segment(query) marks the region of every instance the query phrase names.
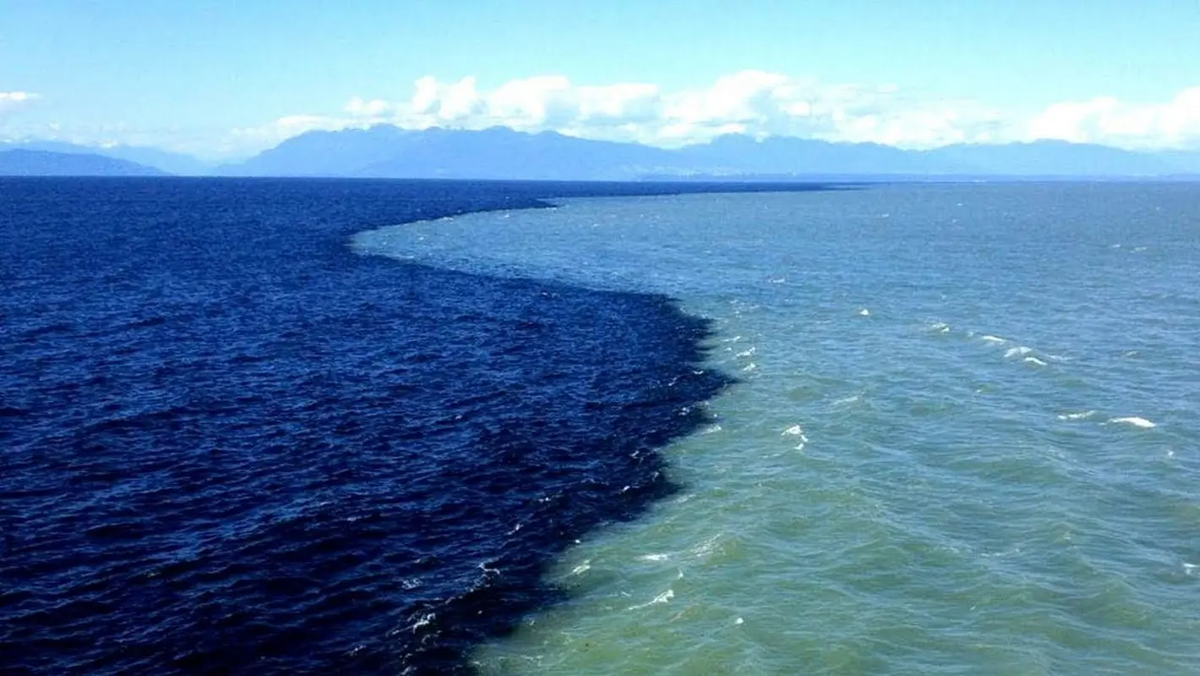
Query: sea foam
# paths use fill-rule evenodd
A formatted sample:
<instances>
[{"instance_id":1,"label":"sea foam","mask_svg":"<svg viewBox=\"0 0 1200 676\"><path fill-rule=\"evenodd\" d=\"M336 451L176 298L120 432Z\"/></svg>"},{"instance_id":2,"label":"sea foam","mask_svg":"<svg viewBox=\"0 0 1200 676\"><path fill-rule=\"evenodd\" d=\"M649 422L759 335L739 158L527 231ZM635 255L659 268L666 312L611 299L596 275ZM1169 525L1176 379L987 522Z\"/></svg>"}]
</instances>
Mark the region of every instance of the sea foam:
<instances>
[{"instance_id":1,"label":"sea foam","mask_svg":"<svg viewBox=\"0 0 1200 676\"><path fill-rule=\"evenodd\" d=\"M1110 419L1108 422L1112 424L1125 424L1141 428L1153 428L1157 426L1156 423L1141 417L1133 416L1126 417L1119 417Z\"/></svg>"}]
</instances>

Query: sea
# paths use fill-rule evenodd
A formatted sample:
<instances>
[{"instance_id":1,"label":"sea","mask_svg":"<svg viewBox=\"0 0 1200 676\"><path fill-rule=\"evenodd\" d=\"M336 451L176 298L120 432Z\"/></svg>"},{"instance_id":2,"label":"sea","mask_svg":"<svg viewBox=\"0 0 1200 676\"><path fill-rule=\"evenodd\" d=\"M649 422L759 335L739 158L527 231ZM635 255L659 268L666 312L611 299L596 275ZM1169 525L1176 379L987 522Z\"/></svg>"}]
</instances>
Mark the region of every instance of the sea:
<instances>
[{"instance_id":1,"label":"sea","mask_svg":"<svg viewBox=\"0 0 1200 676\"><path fill-rule=\"evenodd\" d=\"M0 672L7 674L1196 674L1200 647L1200 185L1185 183L928 183L857 185L606 184L204 179L0 179Z\"/></svg>"}]
</instances>

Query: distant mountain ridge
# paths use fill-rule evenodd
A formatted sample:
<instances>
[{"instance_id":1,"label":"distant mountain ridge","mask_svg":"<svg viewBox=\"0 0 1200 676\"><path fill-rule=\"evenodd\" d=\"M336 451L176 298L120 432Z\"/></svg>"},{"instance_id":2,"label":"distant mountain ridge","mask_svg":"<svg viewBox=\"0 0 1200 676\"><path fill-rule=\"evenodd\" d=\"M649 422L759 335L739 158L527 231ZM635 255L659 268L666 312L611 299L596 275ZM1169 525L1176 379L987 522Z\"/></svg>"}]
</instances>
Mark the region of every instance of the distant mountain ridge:
<instances>
[{"instance_id":1,"label":"distant mountain ridge","mask_svg":"<svg viewBox=\"0 0 1200 676\"><path fill-rule=\"evenodd\" d=\"M190 155L162 150L154 147L117 145L105 146L90 146L58 141L23 141L0 143L0 153L9 150L21 150L82 155L93 155L122 160L150 167L168 174L183 176L200 176L210 174L218 163L204 161Z\"/></svg>"},{"instance_id":2,"label":"distant mountain ridge","mask_svg":"<svg viewBox=\"0 0 1200 676\"><path fill-rule=\"evenodd\" d=\"M554 132L524 133L501 127L476 131L440 129L406 130L386 124L364 129L308 132L290 139L241 163L222 165L215 173L228 176L316 176L331 177L575 180L636 180L650 175L658 178L784 176L977 176L1162 177L1200 173L1200 152L1138 152L1097 145L1051 141L990 145L954 145L928 150L908 150L872 143L841 143L786 137L773 137L761 140L739 135L722 136L709 143L669 150L645 145L579 139Z\"/></svg>"},{"instance_id":3,"label":"distant mountain ridge","mask_svg":"<svg viewBox=\"0 0 1200 676\"><path fill-rule=\"evenodd\" d=\"M65 153L18 149L16 150L0 150L0 176L166 176L166 173L155 168L124 160L92 154L80 153Z\"/></svg>"},{"instance_id":4,"label":"distant mountain ridge","mask_svg":"<svg viewBox=\"0 0 1200 676\"><path fill-rule=\"evenodd\" d=\"M873 143L845 143L789 137L758 139L742 135L724 135L707 143L669 149L639 144L582 139L555 132L525 133L502 127L474 131L437 128L408 130L389 125L377 125L370 128L307 132L289 139L246 160L217 165L191 156L148 147L118 146L84 146L56 141L0 142L0 153L20 151L107 158L142 166L101 165L94 159L77 162L40 158L41 169L28 169L33 158L26 157L26 169L10 156L5 173L77 171L87 175L153 175L143 169L176 175L200 176L493 179L500 180L789 180L837 178L843 180L1038 178L1200 178L1200 151L1137 152L1099 145L1051 141L986 145L959 144L926 150L909 150Z\"/></svg>"}]
</instances>

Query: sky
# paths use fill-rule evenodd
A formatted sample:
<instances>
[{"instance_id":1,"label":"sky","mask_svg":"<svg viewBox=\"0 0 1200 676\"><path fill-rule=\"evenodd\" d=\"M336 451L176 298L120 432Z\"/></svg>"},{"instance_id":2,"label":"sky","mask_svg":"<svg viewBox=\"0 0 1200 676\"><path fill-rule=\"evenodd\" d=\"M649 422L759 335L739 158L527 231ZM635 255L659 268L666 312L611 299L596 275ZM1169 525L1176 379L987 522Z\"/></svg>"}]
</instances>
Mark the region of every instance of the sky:
<instances>
[{"instance_id":1,"label":"sky","mask_svg":"<svg viewBox=\"0 0 1200 676\"><path fill-rule=\"evenodd\" d=\"M247 156L304 131L387 123L409 128L436 126L471 129L502 125L525 131L554 130L577 136L677 147L728 133L797 136L921 148L956 143L990 143L1051 138L1139 149L1200 149L1200 0L607 0L603 2L549 0L0 0L0 140L56 139L89 144L150 145L212 158Z\"/></svg>"}]
</instances>

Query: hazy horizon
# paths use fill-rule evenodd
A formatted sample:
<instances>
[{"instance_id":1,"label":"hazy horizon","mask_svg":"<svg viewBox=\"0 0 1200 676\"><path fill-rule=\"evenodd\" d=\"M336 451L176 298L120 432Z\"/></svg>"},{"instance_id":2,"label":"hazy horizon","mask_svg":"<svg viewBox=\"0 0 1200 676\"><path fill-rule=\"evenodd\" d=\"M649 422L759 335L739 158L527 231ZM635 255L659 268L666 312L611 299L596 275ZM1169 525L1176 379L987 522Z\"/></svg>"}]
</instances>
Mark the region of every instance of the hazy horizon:
<instances>
[{"instance_id":1,"label":"hazy horizon","mask_svg":"<svg viewBox=\"0 0 1200 676\"><path fill-rule=\"evenodd\" d=\"M1125 3L976 2L946 7L916 3L820 2L790 7L761 1L733 7L669 1L646 7L625 1L566 8L547 3L486 2L469 8L416 2L400 6L365 0L330 10L278 1L195 5L50 2L0 1L5 26L20 27L0 41L0 141L46 141L159 148L219 162L248 157L304 132L391 124L405 129L499 127L669 148L698 144L729 133L877 143L909 150L964 143L993 144L1051 139L1137 150L1195 150L1200 148L1200 74L1184 65L1200 62L1200 12L1166 0L1142 4L1135 18Z\"/></svg>"}]
</instances>

